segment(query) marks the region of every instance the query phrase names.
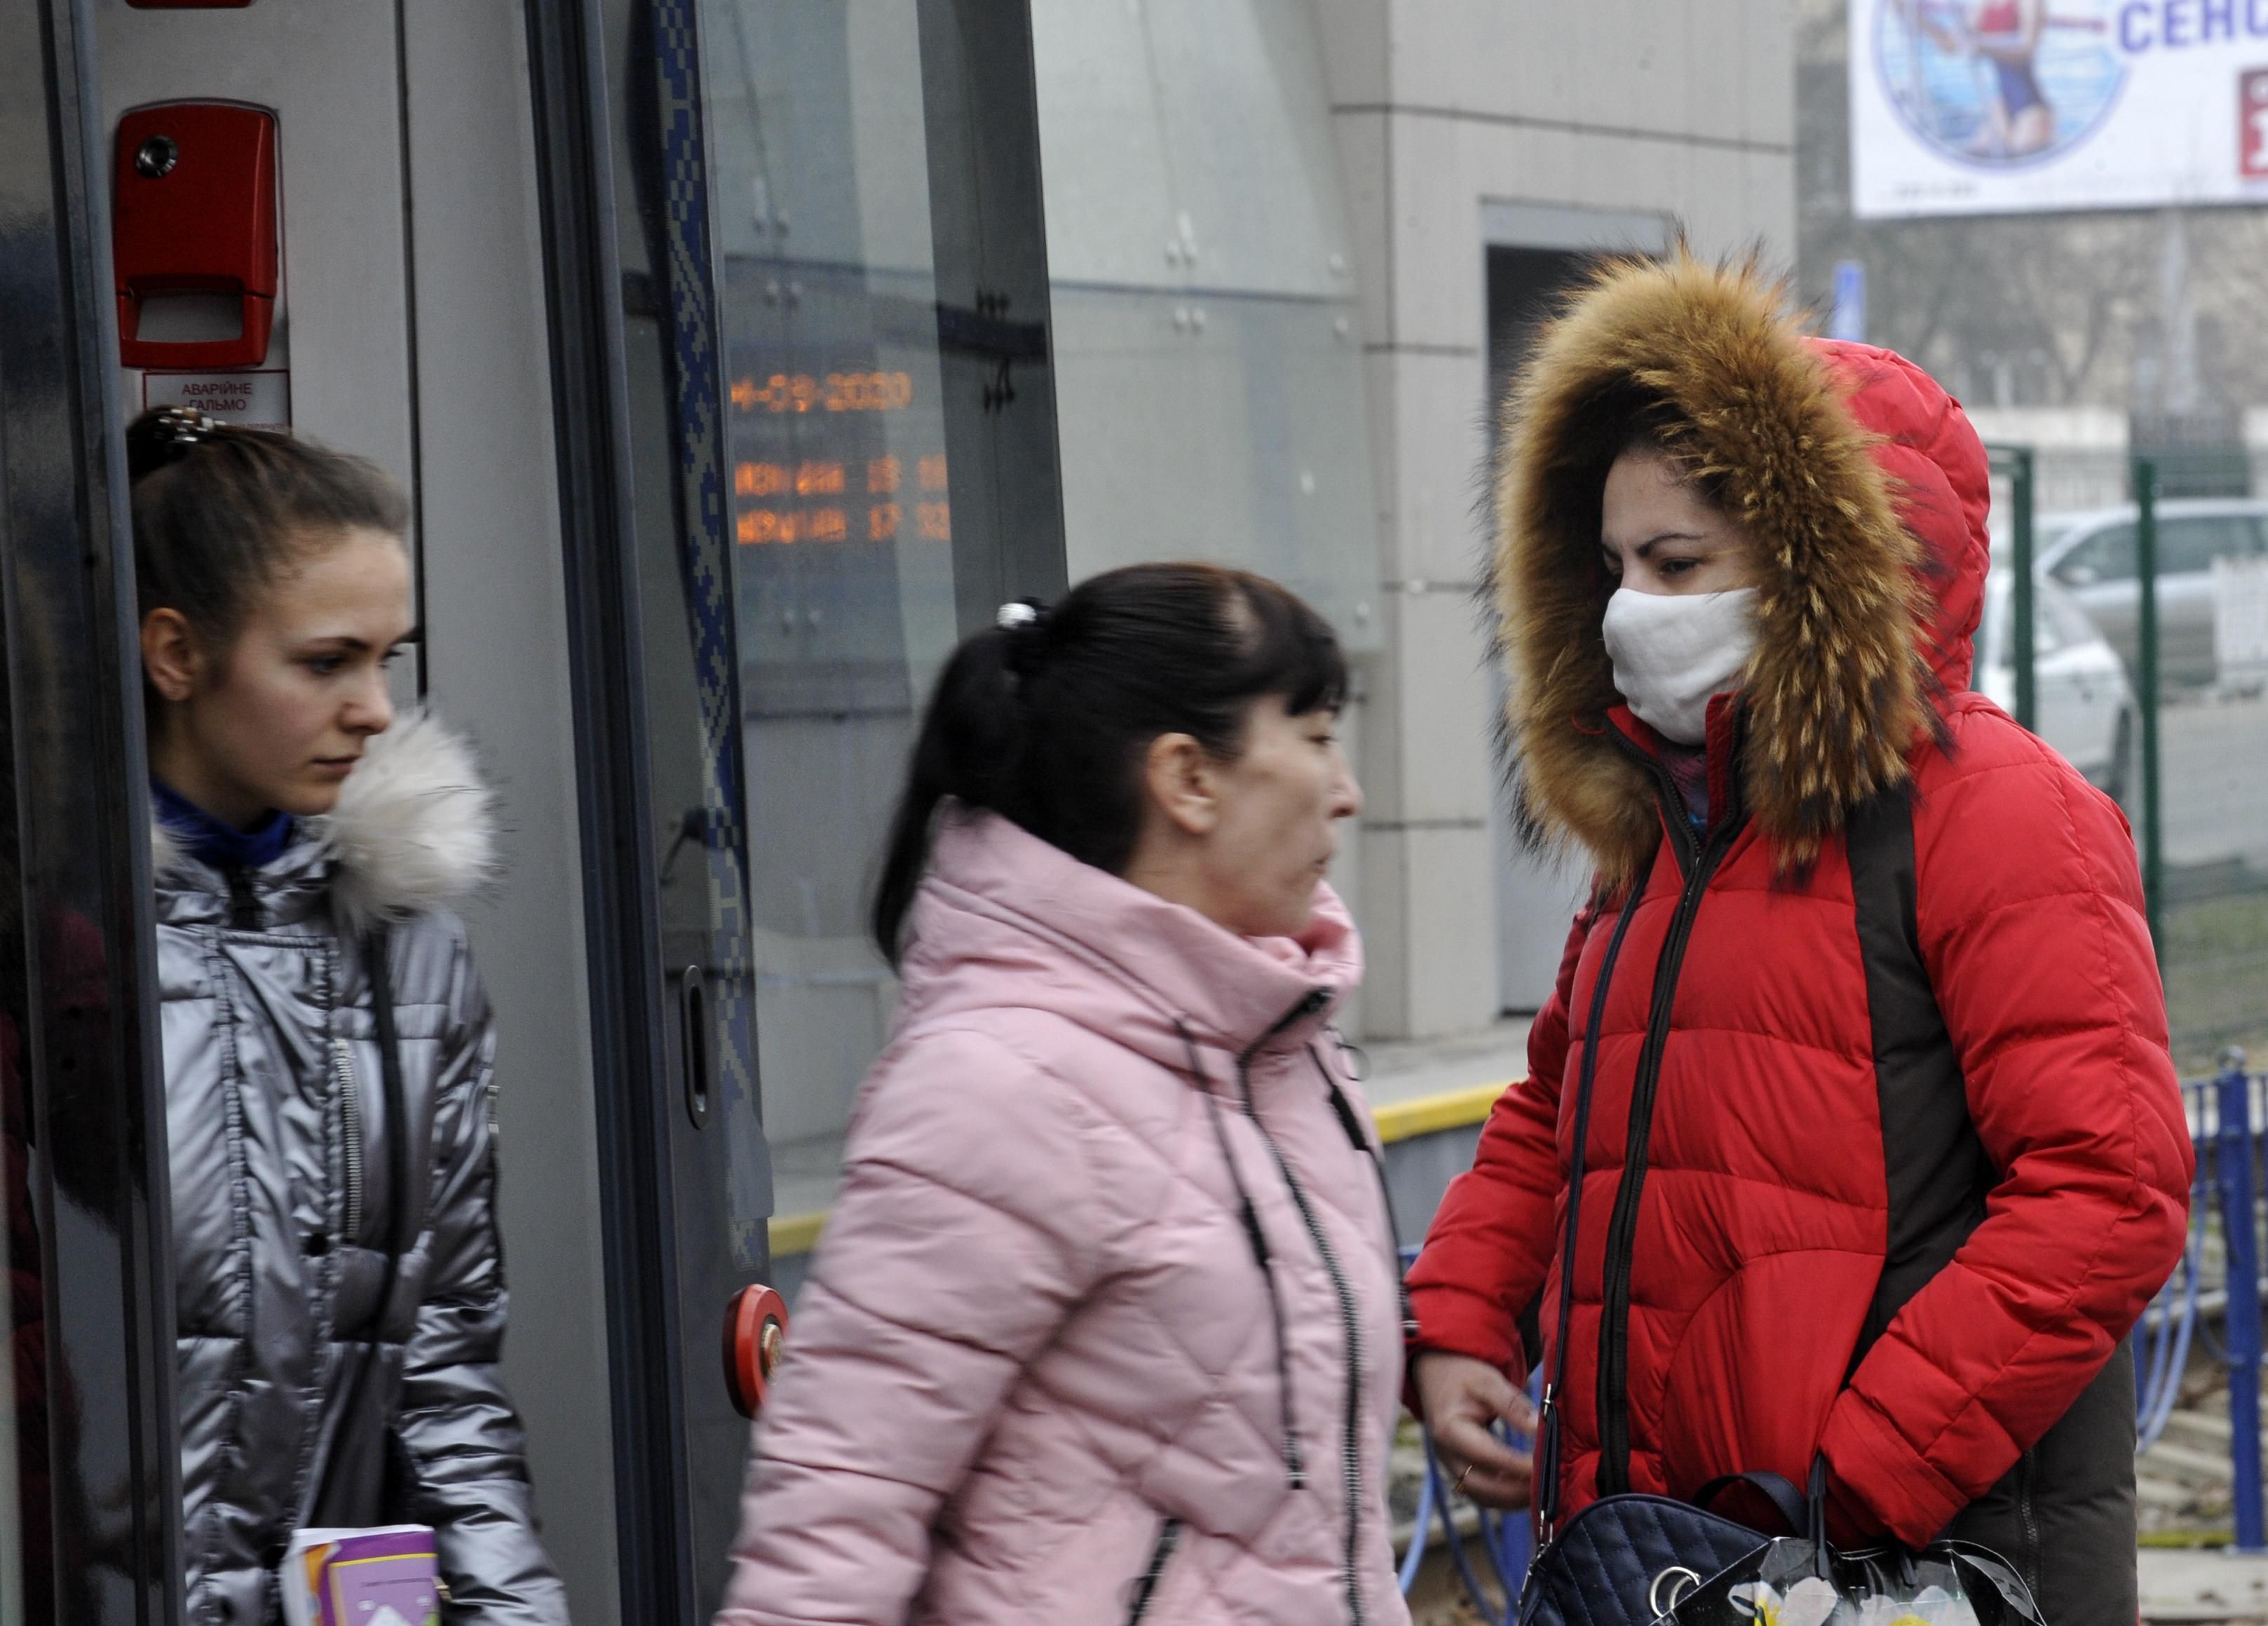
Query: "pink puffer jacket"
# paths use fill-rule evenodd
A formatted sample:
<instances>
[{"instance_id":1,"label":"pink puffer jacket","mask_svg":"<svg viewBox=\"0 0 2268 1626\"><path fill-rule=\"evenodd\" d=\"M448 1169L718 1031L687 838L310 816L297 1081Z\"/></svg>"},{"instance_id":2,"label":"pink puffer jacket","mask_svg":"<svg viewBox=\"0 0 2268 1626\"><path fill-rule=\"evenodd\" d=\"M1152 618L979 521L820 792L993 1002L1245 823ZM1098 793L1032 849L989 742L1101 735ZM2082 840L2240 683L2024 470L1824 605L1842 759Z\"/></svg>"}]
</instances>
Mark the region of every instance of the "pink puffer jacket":
<instances>
[{"instance_id":1,"label":"pink puffer jacket","mask_svg":"<svg viewBox=\"0 0 2268 1626\"><path fill-rule=\"evenodd\" d=\"M1328 888L1304 942L1248 940L1077 860L995 815L948 816L915 911L895 1035L863 1085L850 1133L845 1184L800 1300L786 1358L759 1427L722 1626L919 1622L1016 1626L1404 1624L1388 1537L1383 1470L1401 1379L1400 1307L1373 1130L1326 1020L1360 975L1359 938Z\"/></svg>"}]
</instances>

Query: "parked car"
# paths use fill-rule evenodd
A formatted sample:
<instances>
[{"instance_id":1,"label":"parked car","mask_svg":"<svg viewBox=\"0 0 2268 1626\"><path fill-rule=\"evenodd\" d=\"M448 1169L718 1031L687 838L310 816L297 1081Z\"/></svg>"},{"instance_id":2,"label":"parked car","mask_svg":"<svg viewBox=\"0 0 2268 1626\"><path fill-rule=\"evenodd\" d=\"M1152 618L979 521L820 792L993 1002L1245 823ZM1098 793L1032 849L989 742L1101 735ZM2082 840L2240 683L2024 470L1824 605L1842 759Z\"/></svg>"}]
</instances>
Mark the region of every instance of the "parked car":
<instances>
[{"instance_id":1,"label":"parked car","mask_svg":"<svg viewBox=\"0 0 2268 1626\"><path fill-rule=\"evenodd\" d=\"M2205 685L2216 680L2212 567L2214 559L2256 560L2268 555L2268 503L2226 499L2170 500L2158 505L2158 586L2161 681L2169 685ZM2136 507L2130 505L2091 512L2041 517L2036 568L2066 587L2131 669L2137 658Z\"/></svg>"},{"instance_id":2,"label":"parked car","mask_svg":"<svg viewBox=\"0 0 2268 1626\"><path fill-rule=\"evenodd\" d=\"M2132 695L2120 658L2079 604L2051 578L2037 581L2035 612L2036 732L2095 784L2123 803L2133 782L2137 723ZM1990 575L1975 687L1997 704L2014 712L2014 696L2012 638L2011 573L2003 569Z\"/></svg>"}]
</instances>

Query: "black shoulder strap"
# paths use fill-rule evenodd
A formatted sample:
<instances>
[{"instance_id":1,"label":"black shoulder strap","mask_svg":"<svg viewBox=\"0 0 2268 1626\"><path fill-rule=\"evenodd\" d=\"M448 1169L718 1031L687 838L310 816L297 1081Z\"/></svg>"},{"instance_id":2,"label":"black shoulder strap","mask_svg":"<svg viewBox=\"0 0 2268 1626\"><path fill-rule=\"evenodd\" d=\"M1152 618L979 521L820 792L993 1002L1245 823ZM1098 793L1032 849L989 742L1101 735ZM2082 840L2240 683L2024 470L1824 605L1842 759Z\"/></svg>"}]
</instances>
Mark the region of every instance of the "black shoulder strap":
<instances>
[{"instance_id":1,"label":"black shoulder strap","mask_svg":"<svg viewBox=\"0 0 2268 1626\"><path fill-rule=\"evenodd\" d=\"M389 1234L380 1280L362 1340L365 1347L355 1366L334 1416L321 1472L311 1489L302 1516L302 1525L328 1505L329 1490L341 1453L336 1448L338 1431L349 1424L359 1408L379 1359L386 1318L398 1282L402 1257L415 1243L417 1227L411 1208L411 1137L391 982L390 937L382 923L364 938L363 946L382 1075L383 1128L388 1155Z\"/></svg>"},{"instance_id":2,"label":"black shoulder strap","mask_svg":"<svg viewBox=\"0 0 2268 1626\"><path fill-rule=\"evenodd\" d=\"M1948 1262L1984 1216L1985 1197L1997 1180L1970 1116L1963 1071L1934 993L1920 945L1917 906L1917 863L1911 791L1903 785L1879 793L1855 809L1845 832L1856 925L1866 982L1889 1207L1884 1261L1878 1288L1851 1360L1855 1368L1904 1304Z\"/></svg>"},{"instance_id":3,"label":"black shoulder strap","mask_svg":"<svg viewBox=\"0 0 2268 1626\"><path fill-rule=\"evenodd\" d=\"M1572 1143L1563 1241L1558 1311L1550 1373L1547 1379L1538 1422L1534 1475L1534 1497L1539 1527L1546 1542L1550 1539L1560 1500L1558 1474L1563 1423L1557 1399L1564 1382L1573 1301L1573 1284L1589 1116L1594 1091L1600 1032L1611 979L1627 932L1650 879L1654 858L1650 857L1628 888L1594 982L1585 1028L1580 1081L1572 1125Z\"/></svg>"}]
</instances>

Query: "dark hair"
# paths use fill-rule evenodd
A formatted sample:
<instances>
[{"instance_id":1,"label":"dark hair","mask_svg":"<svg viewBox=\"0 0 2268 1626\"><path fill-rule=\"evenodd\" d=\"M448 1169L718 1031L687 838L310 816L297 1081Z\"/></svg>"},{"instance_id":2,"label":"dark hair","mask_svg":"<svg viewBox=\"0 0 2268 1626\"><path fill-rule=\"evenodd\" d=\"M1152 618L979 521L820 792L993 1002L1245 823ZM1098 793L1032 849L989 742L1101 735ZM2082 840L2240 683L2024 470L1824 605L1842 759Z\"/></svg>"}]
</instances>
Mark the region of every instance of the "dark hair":
<instances>
[{"instance_id":1,"label":"dark hair","mask_svg":"<svg viewBox=\"0 0 2268 1626\"><path fill-rule=\"evenodd\" d=\"M408 503L398 483L372 463L278 433L220 425L192 409L166 408L143 413L127 430L138 615L166 607L180 612L200 638L223 648L234 639L258 594L318 539L361 526L400 537L408 525Z\"/></svg>"},{"instance_id":2,"label":"dark hair","mask_svg":"<svg viewBox=\"0 0 2268 1626\"><path fill-rule=\"evenodd\" d=\"M1699 452L1696 423L1668 399L1640 393L1619 400L1620 417L1609 419L1609 431L1602 443L1615 447L1609 462L1631 453L1657 455L1668 460L1679 476L1712 504L1724 506L1727 470L1710 465Z\"/></svg>"},{"instance_id":3,"label":"dark hair","mask_svg":"<svg viewBox=\"0 0 2268 1626\"><path fill-rule=\"evenodd\" d=\"M1016 624L980 630L961 643L940 674L911 754L907 783L894 820L870 923L877 945L895 964L905 918L928 863L935 816L945 798L997 813L1085 863L1116 873L1130 861L1141 824L1138 767L1151 742L1164 733L1185 732L1221 761L1239 754L1251 703L1278 695L1294 716L1340 706L1347 687L1346 662L1329 623L1285 586L1254 574L1207 563L1149 563L1115 570L1084 581L1051 609L1003 614Z\"/></svg>"}]
</instances>

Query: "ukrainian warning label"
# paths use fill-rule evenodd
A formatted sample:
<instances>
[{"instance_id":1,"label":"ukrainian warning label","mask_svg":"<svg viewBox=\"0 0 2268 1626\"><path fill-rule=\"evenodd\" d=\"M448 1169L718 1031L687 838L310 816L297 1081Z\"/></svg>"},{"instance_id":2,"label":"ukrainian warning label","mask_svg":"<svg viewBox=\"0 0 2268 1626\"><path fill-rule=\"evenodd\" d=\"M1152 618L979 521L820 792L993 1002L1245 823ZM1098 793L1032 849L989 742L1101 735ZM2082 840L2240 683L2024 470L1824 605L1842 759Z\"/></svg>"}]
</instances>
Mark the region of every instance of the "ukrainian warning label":
<instances>
[{"instance_id":1,"label":"ukrainian warning label","mask_svg":"<svg viewBox=\"0 0 2268 1626\"><path fill-rule=\"evenodd\" d=\"M220 422L244 427L288 431L291 426L289 371L284 368L239 372L144 372L143 380L144 407L149 408L178 406L196 408Z\"/></svg>"}]
</instances>

